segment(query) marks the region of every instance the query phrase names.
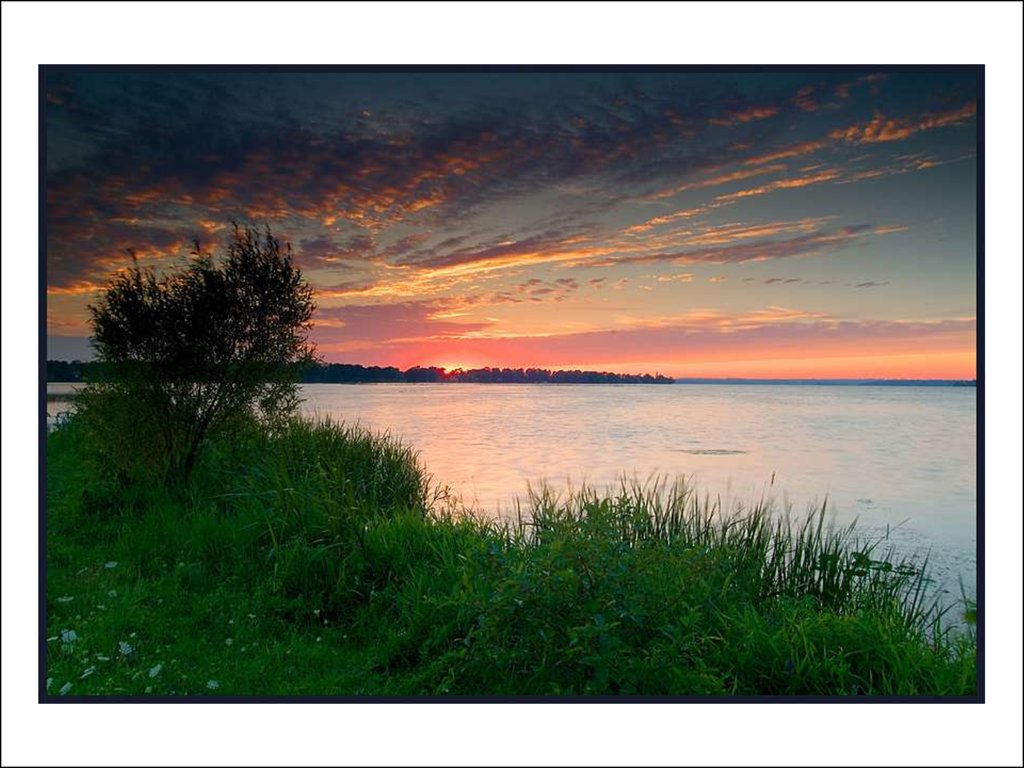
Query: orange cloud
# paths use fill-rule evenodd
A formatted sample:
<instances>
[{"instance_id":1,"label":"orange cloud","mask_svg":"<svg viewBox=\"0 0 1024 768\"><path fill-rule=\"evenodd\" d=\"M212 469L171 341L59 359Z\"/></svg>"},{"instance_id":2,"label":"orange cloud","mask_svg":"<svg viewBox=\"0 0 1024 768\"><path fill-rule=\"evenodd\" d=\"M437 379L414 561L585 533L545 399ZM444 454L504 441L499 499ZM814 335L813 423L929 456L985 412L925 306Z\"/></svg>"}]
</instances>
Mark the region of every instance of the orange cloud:
<instances>
[{"instance_id":1,"label":"orange cloud","mask_svg":"<svg viewBox=\"0 0 1024 768\"><path fill-rule=\"evenodd\" d=\"M77 280L63 286L52 285L47 287L47 295L54 296L70 296L87 295L95 293L105 287L101 284L87 280Z\"/></svg>"},{"instance_id":2,"label":"orange cloud","mask_svg":"<svg viewBox=\"0 0 1024 768\"><path fill-rule=\"evenodd\" d=\"M716 206L708 204L688 209L684 209L671 214L651 218L639 224L630 227L624 230L624 234L636 234L646 232L656 227L683 219L692 218L706 212Z\"/></svg>"},{"instance_id":3,"label":"orange cloud","mask_svg":"<svg viewBox=\"0 0 1024 768\"><path fill-rule=\"evenodd\" d=\"M780 111L778 107L772 106L752 106L743 110L732 112L720 117L711 118L709 123L720 126L729 126L769 118L775 115Z\"/></svg>"},{"instance_id":4,"label":"orange cloud","mask_svg":"<svg viewBox=\"0 0 1024 768\"><path fill-rule=\"evenodd\" d=\"M840 178L840 173L835 170L828 170L806 176L779 180L757 187L717 196L715 201L730 201L741 198L765 194L783 189L799 188L830 181Z\"/></svg>"},{"instance_id":5,"label":"orange cloud","mask_svg":"<svg viewBox=\"0 0 1024 768\"><path fill-rule=\"evenodd\" d=\"M646 195L644 199L652 200L670 197L681 192L691 190L717 186L761 175L774 173L786 170L786 166L779 164L752 169L743 169L685 184L672 188Z\"/></svg>"},{"instance_id":6,"label":"orange cloud","mask_svg":"<svg viewBox=\"0 0 1024 768\"><path fill-rule=\"evenodd\" d=\"M822 224L834 217L818 217L792 221L779 221L753 225L731 223L711 228L699 234L687 237L680 242L684 245L720 245L748 239L772 237L778 235L802 232L812 232L818 230Z\"/></svg>"},{"instance_id":7,"label":"orange cloud","mask_svg":"<svg viewBox=\"0 0 1024 768\"><path fill-rule=\"evenodd\" d=\"M826 147L826 143L822 141L809 141L791 145L776 151L746 159L744 165L758 165L784 159L810 154Z\"/></svg>"},{"instance_id":8,"label":"orange cloud","mask_svg":"<svg viewBox=\"0 0 1024 768\"><path fill-rule=\"evenodd\" d=\"M856 144L880 143L903 140L919 132L954 125L964 124L977 114L976 102L969 102L960 108L940 113L927 113L917 120L909 119L889 119L877 112L873 119L866 123L855 124L844 129L836 129L829 133L830 138Z\"/></svg>"}]
</instances>

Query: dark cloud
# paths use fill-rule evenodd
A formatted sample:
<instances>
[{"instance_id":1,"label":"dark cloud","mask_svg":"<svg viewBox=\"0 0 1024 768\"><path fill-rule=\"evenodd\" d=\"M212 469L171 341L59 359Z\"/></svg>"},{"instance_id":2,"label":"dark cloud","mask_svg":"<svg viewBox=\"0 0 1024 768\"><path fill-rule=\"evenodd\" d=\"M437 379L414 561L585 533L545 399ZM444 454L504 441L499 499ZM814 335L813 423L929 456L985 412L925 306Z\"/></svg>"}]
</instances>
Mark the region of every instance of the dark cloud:
<instances>
[{"instance_id":1,"label":"dark cloud","mask_svg":"<svg viewBox=\"0 0 1024 768\"><path fill-rule=\"evenodd\" d=\"M525 110L516 104L433 111L427 100L399 117L384 115L370 122L361 111L312 113L288 112L285 87L255 90L250 80L233 76L174 74L166 76L120 72L53 72L49 86L48 148L58 160L47 173L50 253L68 262L66 277L82 276L90 261L108 255L126 242L107 226L113 218L161 219L187 225L196 210L206 219L247 218L277 220L291 217L374 228L405 220L464 216L488 202L583 177L647 184L728 159L737 137L716 137L723 120L744 128L779 112L782 107L746 99L727 78L682 87L670 79L651 87L587 91L553 105ZM343 243L337 255L327 237L306 239L311 258L345 257L359 249ZM575 206L605 207L632 191L575 201ZM140 246L147 242L148 231L136 230L130 240ZM451 237L439 249L460 247L459 237Z\"/></svg>"},{"instance_id":2,"label":"dark cloud","mask_svg":"<svg viewBox=\"0 0 1024 768\"><path fill-rule=\"evenodd\" d=\"M306 264L312 265L317 261L327 262L342 261L353 259L362 259L372 253L375 246L375 238L369 235L361 234L352 237L341 243L336 242L334 238L326 235L301 240L298 249Z\"/></svg>"}]
</instances>

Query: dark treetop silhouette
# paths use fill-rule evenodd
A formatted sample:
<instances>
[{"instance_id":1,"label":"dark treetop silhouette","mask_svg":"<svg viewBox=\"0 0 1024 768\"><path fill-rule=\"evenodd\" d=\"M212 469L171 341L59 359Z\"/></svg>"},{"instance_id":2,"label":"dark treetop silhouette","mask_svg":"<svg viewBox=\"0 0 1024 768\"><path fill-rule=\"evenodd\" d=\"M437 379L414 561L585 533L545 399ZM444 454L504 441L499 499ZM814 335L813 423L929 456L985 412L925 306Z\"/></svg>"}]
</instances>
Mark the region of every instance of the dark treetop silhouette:
<instances>
[{"instance_id":1,"label":"dark treetop silhouette","mask_svg":"<svg viewBox=\"0 0 1024 768\"><path fill-rule=\"evenodd\" d=\"M274 422L292 414L297 406L296 382L302 365L312 360L313 349L307 338L314 306L312 291L292 262L290 246L283 247L270 231L235 225L226 253L219 260L196 249L188 266L159 276L133 259L131 266L114 276L91 310L92 338L104 375L84 392L83 407L102 408L104 418L117 421L116 412L130 413L134 422L129 432L151 431L160 445L156 453L167 477L188 478L204 440L211 432L229 429L247 421Z\"/></svg>"}]
</instances>

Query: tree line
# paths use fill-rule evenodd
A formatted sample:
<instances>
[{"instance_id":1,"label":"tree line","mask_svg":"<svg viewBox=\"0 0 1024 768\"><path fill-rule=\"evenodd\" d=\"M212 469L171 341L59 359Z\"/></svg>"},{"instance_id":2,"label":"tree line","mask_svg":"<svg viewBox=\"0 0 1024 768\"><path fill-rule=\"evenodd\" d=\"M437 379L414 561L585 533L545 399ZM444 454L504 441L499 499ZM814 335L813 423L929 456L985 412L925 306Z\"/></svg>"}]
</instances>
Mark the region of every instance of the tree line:
<instances>
[{"instance_id":1,"label":"tree line","mask_svg":"<svg viewBox=\"0 0 1024 768\"><path fill-rule=\"evenodd\" d=\"M657 374L624 374L601 371L579 370L552 370L537 368L497 368L487 367L467 370L457 369L449 371L443 368L415 366L404 371L394 366L383 367L336 363L313 363L297 368L296 373L301 383L577 383L652 384L672 384L675 379ZM103 362L94 361L73 361L47 360L47 382L76 382L101 381L106 378Z\"/></svg>"}]
</instances>

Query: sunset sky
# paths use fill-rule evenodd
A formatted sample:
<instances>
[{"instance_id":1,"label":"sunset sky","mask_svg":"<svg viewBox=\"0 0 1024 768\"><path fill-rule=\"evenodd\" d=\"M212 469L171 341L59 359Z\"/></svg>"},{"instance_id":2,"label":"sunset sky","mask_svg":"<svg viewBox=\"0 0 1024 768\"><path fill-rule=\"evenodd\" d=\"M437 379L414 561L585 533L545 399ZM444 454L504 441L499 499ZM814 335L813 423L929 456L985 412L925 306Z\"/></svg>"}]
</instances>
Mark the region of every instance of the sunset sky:
<instances>
[{"instance_id":1,"label":"sunset sky","mask_svg":"<svg viewBox=\"0 0 1024 768\"><path fill-rule=\"evenodd\" d=\"M166 266L185 263L193 236L217 252L232 219L267 223L288 242L318 298L313 338L326 361L399 366L578 368L702 377L975 378L977 85L974 71L603 72L327 73L50 70L45 79L48 357L58 359L87 358L87 305L133 247L144 263Z\"/></svg>"}]
</instances>

